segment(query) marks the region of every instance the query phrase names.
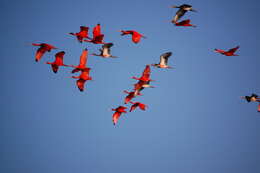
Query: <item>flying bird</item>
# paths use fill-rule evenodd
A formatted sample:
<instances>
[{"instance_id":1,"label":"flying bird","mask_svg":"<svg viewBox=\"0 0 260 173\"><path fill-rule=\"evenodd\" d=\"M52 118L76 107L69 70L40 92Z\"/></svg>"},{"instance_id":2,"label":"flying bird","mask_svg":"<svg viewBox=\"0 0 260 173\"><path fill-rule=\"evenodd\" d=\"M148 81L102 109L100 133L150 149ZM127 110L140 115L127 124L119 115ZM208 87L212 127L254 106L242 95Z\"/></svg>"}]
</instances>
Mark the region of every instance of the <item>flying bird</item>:
<instances>
[{"instance_id":1,"label":"flying bird","mask_svg":"<svg viewBox=\"0 0 260 173\"><path fill-rule=\"evenodd\" d=\"M97 24L93 29L93 38L89 40L84 40L82 41L89 42L95 44L105 44L105 42L103 42L104 36L105 35L101 33L101 28L100 24Z\"/></svg>"},{"instance_id":2,"label":"flying bird","mask_svg":"<svg viewBox=\"0 0 260 173\"><path fill-rule=\"evenodd\" d=\"M47 51L49 52L53 49L57 49L57 48L49 44L43 43L38 44L36 43L32 43L33 46L40 46L40 48L38 48L38 49L35 56L35 61L38 62Z\"/></svg>"},{"instance_id":3,"label":"flying bird","mask_svg":"<svg viewBox=\"0 0 260 173\"><path fill-rule=\"evenodd\" d=\"M197 11L193 9L191 5L185 4L184 4L180 6L172 6L172 8L179 8L179 10L177 11L175 16L174 17L172 21L172 23L176 23L185 13L189 11L196 12L197 12Z\"/></svg>"},{"instance_id":4,"label":"flying bird","mask_svg":"<svg viewBox=\"0 0 260 173\"><path fill-rule=\"evenodd\" d=\"M63 60L65 53L66 52L62 51L55 54L55 61L53 62L46 62L46 64L50 64L54 73L58 73L57 72L59 68L59 66L67 66L69 65L65 65L63 62Z\"/></svg>"},{"instance_id":5,"label":"flying bird","mask_svg":"<svg viewBox=\"0 0 260 173\"><path fill-rule=\"evenodd\" d=\"M169 58L172 54L172 52L167 52L163 54L160 56L160 62L157 64L151 64L152 66L160 68L173 68L169 66L168 65L168 60Z\"/></svg>"},{"instance_id":6,"label":"flying bird","mask_svg":"<svg viewBox=\"0 0 260 173\"><path fill-rule=\"evenodd\" d=\"M82 43L82 42L84 38L91 39L88 37L88 33L89 27L84 26L80 26L80 32L76 33L72 33L72 32L68 34L78 37L77 38L80 43Z\"/></svg>"},{"instance_id":7,"label":"flying bird","mask_svg":"<svg viewBox=\"0 0 260 173\"><path fill-rule=\"evenodd\" d=\"M248 102L258 102L259 104L258 103L258 107L257 111L260 112L260 97L257 95L253 93L253 94L250 95L252 96L242 96L241 98L246 100Z\"/></svg>"},{"instance_id":8,"label":"flying bird","mask_svg":"<svg viewBox=\"0 0 260 173\"><path fill-rule=\"evenodd\" d=\"M190 24L190 19L186 19L188 20L184 20L180 22L176 22L175 25L178 26L183 26L187 27L191 26L192 27L196 27L196 25Z\"/></svg>"},{"instance_id":9,"label":"flying bird","mask_svg":"<svg viewBox=\"0 0 260 173\"><path fill-rule=\"evenodd\" d=\"M151 87L150 82L153 81L150 77L151 70L150 69L150 65L146 65L146 66L143 72L141 77L140 78L134 77L131 78L134 79L138 80L138 81L135 85L134 83L134 87L135 95L138 95L139 92L145 88L154 88L154 86L152 86Z\"/></svg>"},{"instance_id":10,"label":"flying bird","mask_svg":"<svg viewBox=\"0 0 260 173\"><path fill-rule=\"evenodd\" d=\"M98 56L105 58L117 58L117 57L112 55L111 52L111 48L113 45L113 43L107 43L103 45L102 48L103 49L99 49L100 53L101 54L96 54L94 53L91 55Z\"/></svg>"},{"instance_id":11,"label":"flying bird","mask_svg":"<svg viewBox=\"0 0 260 173\"><path fill-rule=\"evenodd\" d=\"M121 36L127 35L131 34L129 35L132 35L132 42L136 43L136 44L140 42L141 38L147 38L145 36L134 30L129 30L123 31L125 30L120 30L121 34Z\"/></svg>"},{"instance_id":12,"label":"flying bird","mask_svg":"<svg viewBox=\"0 0 260 173\"><path fill-rule=\"evenodd\" d=\"M144 104L140 102L134 102L130 101L130 102L132 105L129 112L131 112L137 108L138 107L142 110L144 111L145 109L146 111L147 105Z\"/></svg>"},{"instance_id":13,"label":"flying bird","mask_svg":"<svg viewBox=\"0 0 260 173\"><path fill-rule=\"evenodd\" d=\"M87 65L88 54L88 50L87 48L83 50L81 55L80 57L80 61L78 66L71 65L69 66L74 68L71 73L73 73L77 72L82 71L87 68L86 63Z\"/></svg>"},{"instance_id":14,"label":"flying bird","mask_svg":"<svg viewBox=\"0 0 260 173\"><path fill-rule=\"evenodd\" d=\"M143 94L139 93L134 92L136 91L129 92L125 90L124 93L129 94L125 97L124 102L126 104L134 98L139 95L140 96Z\"/></svg>"},{"instance_id":15,"label":"flying bird","mask_svg":"<svg viewBox=\"0 0 260 173\"><path fill-rule=\"evenodd\" d=\"M117 107L116 109L112 109L112 111L116 111L115 112L112 117L112 121L114 125L116 125L118 121L118 120L122 113L128 113L124 110L128 108L127 107L121 106Z\"/></svg>"},{"instance_id":16,"label":"flying bird","mask_svg":"<svg viewBox=\"0 0 260 173\"><path fill-rule=\"evenodd\" d=\"M145 81L154 81L150 79L151 69L150 70L150 65L146 65L146 66L143 72L141 77L140 78L134 77L131 78L133 79Z\"/></svg>"},{"instance_id":17,"label":"flying bird","mask_svg":"<svg viewBox=\"0 0 260 173\"><path fill-rule=\"evenodd\" d=\"M83 68L85 69L81 70L81 74L78 76L72 76L72 78L78 79L76 82L77 85L79 90L82 92L84 91L84 85L86 81L91 80L92 80L92 77L89 75L91 68Z\"/></svg>"},{"instance_id":18,"label":"flying bird","mask_svg":"<svg viewBox=\"0 0 260 173\"><path fill-rule=\"evenodd\" d=\"M237 47L230 49L227 51L226 51L219 49L215 49L215 52L222 54L226 56L239 56L236 54L234 54L239 48L241 46L237 46Z\"/></svg>"}]
</instances>

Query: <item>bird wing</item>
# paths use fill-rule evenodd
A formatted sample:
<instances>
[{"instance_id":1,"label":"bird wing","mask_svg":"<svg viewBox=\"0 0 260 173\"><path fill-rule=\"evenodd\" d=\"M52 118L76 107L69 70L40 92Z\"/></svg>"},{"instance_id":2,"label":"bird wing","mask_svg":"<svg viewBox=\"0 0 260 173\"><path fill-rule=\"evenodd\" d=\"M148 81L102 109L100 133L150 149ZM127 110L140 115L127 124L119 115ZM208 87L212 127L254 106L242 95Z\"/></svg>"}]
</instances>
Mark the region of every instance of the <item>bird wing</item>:
<instances>
[{"instance_id":1,"label":"bird wing","mask_svg":"<svg viewBox=\"0 0 260 173\"><path fill-rule=\"evenodd\" d=\"M39 50L36 51L35 59L37 63L42 57L47 50L45 47L41 47L37 49Z\"/></svg>"},{"instance_id":2,"label":"bird wing","mask_svg":"<svg viewBox=\"0 0 260 173\"><path fill-rule=\"evenodd\" d=\"M226 51L219 49L215 49L216 52L221 53L225 53Z\"/></svg>"},{"instance_id":3,"label":"bird wing","mask_svg":"<svg viewBox=\"0 0 260 173\"><path fill-rule=\"evenodd\" d=\"M150 74L151 72L150 65L146 65L146 66L142 74L142 77L140 78L144 78L148 80L150 79Z\"/></svg>"},{"instance_id":4,"label":"bird wing","mask_svg":"<svg viewBox=\"0 0 260 173\"><path fill-rule=\"evenodd\" d=\"M233 53L237 51L238 48L239 50L239 46L236 47L228 50L228 52Z\"/></svg>"},{"instance_id":5,"label":"bird wing","mask_svg":"<svg viewBox=\"0 0 260 173\"><path fill-rule=\"evenodd\" d=\"M83 50L83 51L80 57L80 61L79 66L86 67L88 54L88 50L87 49Z\"/></svg>"},{"instance_id":6,"label":"bird wing","mask_svg":"<svg viewBox=\"0 0 260 173\"><path fill-rule=\"evenodd\" d=\"M89 27L84 26L80 26L80 32L83 31L87 31L88 33Z\"/></svg>"},{"instance_id":7,"label":"bird wing","mask_svg":"<svg viewBox=\"0 0 260 173\"><path fill-rule=\"evenodd\" d=\"M78 87L78 88L81 92L85 90L84 89L85 80L81 79L78 79L76 83Z\"/></svg>"},{"instance_id":8,"label":"bird wing","mask_svg":"<svg viewBox=\"0 0 260 173\"><path fill-rule=\"evenodd\" d=\"M104 35L102 33L101 35L95 36L93 39L94 42L102 42L104 37Z\"/></svg>"},{"instance_id":9,"label":"bird wing","mask_svg":"<svg viewBox=\"0 0 260 173\"><path fill-rule=\"evenodd\" d=\"M141 110L145 110L146 109L146 105L141 103L138 104L138 105Z\"/></svg>"},{"instance_id":10,"label":"bird wing","mask_svg":"<svg viewBox=\"0 0 260 173\"><path fill-rule=\"evenodd\" d=\"M54 73L57 73L59 68L60 67L56 64L51 64L52 69Z\"/></svg>"},{"instance_id":11,"label":"bird wing","mask_svg":"<svg viewBox=\"0 0 260 173\"><path fill-rule=\"evenodd\" d=\"M186 19L188 20L184 20L180 22L176 23L176 25L183 26L189 24L190 24L190 19Z\"/></svg>"},{"instance_id":12,"label":"bird wing","mask_svg":"<svg viewBox=\"0 0 260 173\"><path fill-rule=\"evenodd\" d=\"M131 112L137 108L138 104L133 104L130 109L130 113Z\"/></svg>"},{"instance_id":13,"label":"bird wing","mask_svg":"<svg viewBox=\"0 0 260 173\"><path fill-rule=\"evenodd\" d=\"M120 116L121 116L121 113L116 111L113 115L112 118L113 124L116 125Z\"/></svg>"},{"instance_id":14,"label":"bird wing","mask_svg":"<svg viewBox=\"0 0 260 173\"><path fill-rule=\"evenodd\" d=\"M110 55L111 49L110 49L113 45L113 43L107 43L103 45L102 48L103 54Z\"/></svg>"},{"instance_id":15,"label":"bird wing","mask_svg":"<svg viewBox=\"0 0 260 173\"><path fill-rule=\"evenodd\" d=\"M175 21L176 23L178 19L179 20L186 12L183 8L181 8L176 12L175 19L176 19Z\"/></svg>"},{"instance_id":16,"label":"bird wing","mask_svg":"<svg viewBox=\"0 0 260 173\"><path fill-rule=\"evenodd\" d=\"M163 54L160 56L160 65L167 65L168 61L168 59L172 54L172 52L168 52Z\"/></svg>"},{"instance_id":17,"label":"bird wing","mask_svg":"<svg viewBox=\"0 0 260 173\"><path fill-rule=\"evenodd\" d=\"M93 29L93 37L97 37L97 36L101 35L101 28L100 24L97 24Z\"/></svg>"}]
</instances>

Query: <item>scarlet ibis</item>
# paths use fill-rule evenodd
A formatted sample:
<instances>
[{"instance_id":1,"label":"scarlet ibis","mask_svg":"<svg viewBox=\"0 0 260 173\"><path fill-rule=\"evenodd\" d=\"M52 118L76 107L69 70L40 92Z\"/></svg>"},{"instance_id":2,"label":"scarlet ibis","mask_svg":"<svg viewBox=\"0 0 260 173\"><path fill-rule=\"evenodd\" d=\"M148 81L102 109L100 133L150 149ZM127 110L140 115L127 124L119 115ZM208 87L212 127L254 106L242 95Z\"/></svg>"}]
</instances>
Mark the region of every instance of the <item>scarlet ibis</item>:
<instances>
[{"instance_id":1,"label":"scarlet ibis","mask_svg":"<svg viewBox=\"0 0 260 173\"><path fill-rule=\"evenodd\" d=\"M135 91L129 92L125 90L124 92L127 94L128 94L125 98L124 103L126 104L130 101L135 97L138 95L140 96L142 94L138 92L137 94Z\"/></svg>"},{"instance_id":2,"label":"scarlet ibis","mask_svg":"<svg viewBox=\"0 0 260 173\"><path fill-rule=\"evenodd\" d=\"M46 43L42 43L38 44L36 43L32 43L33 46L40 46L40 48L38 48L38 49L35 56L35 61L38 62L44 54L44 53L48 51L49 52L53 49L57 49L57 48L51 45Z\"/></svg>"},{"instance_id":3,"label":"scarlet ibis","mask_svg":"<svg viewBox=\"0 0 260 173\"><path fill-rule=\"evenodd\" d=\"M172 22L172 23L176 23L187 11L190 11L197 12L197 11L193 9L191 5L185 4L184 4L180 6L172 6L172 8L179 8L179 9L176 13L176 14L173 19Z\"/></svg>"},{"instance_id":4,"label":"scarlet ibis","mask_svg":"<svg viewBox=\"0 0 260 173\"><path fill-rule=\"evenodd\" d=\"M86 49L82 51L82 53L80 57L80 61L78 66L71 65L69 66L74 68L71 73L73 73L81 71L85 69L86 68L87 68L86 64L87 64L88 53L88 49L86 47Z\"/></svg>"},{"instance_id":5,"label":"scarlet ibis","mask_svg":"<svg viewBox=\"0 0 260 173\"><path fill-rule=\"evenodd\" d=\"M94 44L105 44L105 42L103 42L104 36L105 35L101 33L101 28L100 24L97 24L93 29L93 38L89 40L84 40L82 41L89 42L90 42Z\"/></svg>"},{"instance_id":6,"label":"scarlet ibis","mask_svg":"<svg viewBox=\"0 0 260 173\"><path fill-rule=\"evenodd\" d=\"M65 53L66 52L62 51L55 54L55 61L53 62L46 62L46 64L50 64L54 73L58 73L57 72L59 68L59 66L67 66L69 65L65 65L63 62L63 58L65 54Z\"/></svg>"},{"instance_id":7,"label":"scarlet ibis","mask_svg":"<svg viewBox=\"0 0 260 173\"><path fill-rule=\"evenodd\" d=\"M102 48L103 49L99 49L100 53L101 54L96 54L94 53L91 55L98 56L105 58L110 58L108 57L113 58L118 58L115 56L111 55L110 51L111 53L111 48L113 45L113 43L107 43L103 45Z\"/></svg>"},{"instance_id":8,"label":"scarlet ibis","mask_svg":"<svg viewBox=\"0 0 260 173\"><path fill-rule=\"evenodd\" d=\"M116 125L118 121L118 120L122 113L128 113L124 110L128 108L127 107L121 106L117 107L116 109L112 109L112 111L116 111L115 112L112 117L113 124Z\"/></svg>"},{"instance_id":9,"label":"scarlet ibis","mask_svg":"<svg viewBox=\"0 0 260 173\"><path fill-rule=\"evenodd\" d=\"M244 96L240 98L247 100L247 102L258 102L259 103L258 106L257 111L260 112L260 97L257 96L259 95L257 95L253 93L253 94L250 95L252 96Z\"/></svg>"},{"instance_id":10,"label":"scarlet ibis","mask_svg":"<svg viewBox=\"0 0 260 173\"><path fill-rule=\"evenodd\" d=\"M178 26L184 26L189 27L187 26L196 27L196 25L190 24L190 19L186 19L188 20L184 20L180 22L176 22L175 25Z\"/></svg>"},{"instance_id":11,"label":"scarlet ibis","mask_svg":"<svg viewBox=\"0 0 260 173\"><path fill-rule=\"evenodd\" d=\"M222 54L226 56L239 56L235 54L234 54L239 48L241 46L237 46L237 47L230 49L227 51L226 51L219 49L215 49L215 52Z\"/></svg>"},{"instance_id":12,"label":"scarlet ibis","mask_svg":"<svg viewBox=\"0 0 260 173\"><path fill-rule=\"evenodd\" d=\"M78 37L77 38L80 43L82 43L83 39L85 38L89 38L88 35L88 33L89 27L84 26L80 26L80 32L76 33L72 33L72 32L68 34Z\"/></svg>"},{"instance_id":13,"label":"scarlet ibis","mask_svg":"<svg viewBox=\"0 0 260 173\"><path fill-rule=\"evenodd\" d=\"M89 68L83 68L85 69L81 70L81 74L78 76L72 76L72 78L78 79L76 83L80 91L83 92L84 90L84 85L86 81L91 80L92 80L92 78L89 74L91 69Z\"/></svg>"},{"instance_id":14,"label":"scarlet ibis","mask_svg":"<svg viewBox=\"0 0 260 173\"><path fill-rule=\"evenodd\" d=\"M167 65L168 64L168 60L169 58L172 54L172 52L165 52L167 53L162 53L164 54L160 55L160 62L157 64L151 64L152 66L160 68L173 68Z\"/></svg>"},{"instance_id":15,"label":"scarlet ibis","mask_svg":"<svg viewBox=\"0 0 260 173\"><path fill-rule=\"evenodd\" d=\"M134 77L131 78L133 79L145 81L152 81L150 78L151 68L150 70L150 65L146 65L146 66L143 72L141 77L140 78Z\"/></svg>"},{"instance_id":16,"label":"scarlet ibis","mask_svg":"<svg viewBox=\"0 0 260 173\"><path fill-rule=\"evenodd\" d=\"M127 31L121 30L120 33L121 31L121 36L130 34L131 36L132 34L132 41L137 44L138 43L139 43L141 38L147 38L145 36L134 30L125 30Z\"/></svg>"},{"instance_id":17,"label":"scarlet ibis","mask_svg":"<svg viewBox=\"0 0 260 173\"><path fill-rule=\"evenodd\" d=\"M130 102L132 105L129 112L131 112L137 108L138 107L142 110L144 110L142 111L146 110L147 105L144 104L140 102L134 102L130 101Z\"/></svg>"}]
</instances>

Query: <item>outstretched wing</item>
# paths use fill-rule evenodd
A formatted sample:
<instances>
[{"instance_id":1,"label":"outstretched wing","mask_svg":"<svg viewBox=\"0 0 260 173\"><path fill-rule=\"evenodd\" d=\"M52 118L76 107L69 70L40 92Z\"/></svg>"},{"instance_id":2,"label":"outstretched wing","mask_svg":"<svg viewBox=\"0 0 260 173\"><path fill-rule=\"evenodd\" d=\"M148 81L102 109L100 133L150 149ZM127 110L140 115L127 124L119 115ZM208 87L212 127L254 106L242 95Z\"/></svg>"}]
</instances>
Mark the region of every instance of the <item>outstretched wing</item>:
<instances>
[{"instance_id":1,"label":"outstretched wing","mask_svg":"<svg viewBox=\"0 0 260 173\"><path fill-rule=\"evenodd\" d=\"M239 46L236 47L228 50L228 52L233 53L235 53L239 48Z\"/></svg>"},{"instance_id":2,"label":"outstretched wing","mask_svg":"<svg viewBox=\"0 0 260 173\"><path fill-rule=\"evenodd\" d=\"M79 66L84 67L86 67L88 54L88 50L86 47L85 51L84 49L80 57L80 61Z\"/></svg>"},{"instance_id":3,"label":"outstretched wing","mask_svg":"<svg viewBox=\"0 0 260 173\"><path fill-rule=\"evenodd\" d=\"M121 116L121 113L116 111L113 115L112 120L114 125L116 125L120 116Z\"/></svg>"},{"instance_id":4,"label":"outstretched wing","mask_svg":"<svg viewBox=\"0 0 260 173\"><path fill-rule=\"evenodd\" d=\"M172 54L172 52L167 52L163 54L160 56L160 65L167 65L168 61L168 59Z\"/></svg>"},{"instance_id":5,"label":"outstretched wing","mask_svg":"<svg viewBox=\"0 0 260 173\"><path fill-rule=\"evenodd\" d=\"M78 88L82 93L84 90L84 85L86 81L82 79L78 79L76 83L78 87Z\"/></svg>"},{"instance_id":6,"label":"outstretched wing","mask_svg":"<svg viewBox=\"0 0 260 173\"><path fill-rule=\"evenodd\" d=\"M101 28L100 24L97 24L93 29L93 36L94 38L100 35L101 35Z\"/></svg>"},{"instance_id":7,"label":"outstretched wing","mask_svg":"<svg viewBox=\"0 0 260 173\"><path fill-rule=\"evenodd\" d=\"M111 51L110 49L113 45L113 43L107 43L102 46L102 50L103 54L108 54L109 55Z\"/></svg>"}]
</instances>

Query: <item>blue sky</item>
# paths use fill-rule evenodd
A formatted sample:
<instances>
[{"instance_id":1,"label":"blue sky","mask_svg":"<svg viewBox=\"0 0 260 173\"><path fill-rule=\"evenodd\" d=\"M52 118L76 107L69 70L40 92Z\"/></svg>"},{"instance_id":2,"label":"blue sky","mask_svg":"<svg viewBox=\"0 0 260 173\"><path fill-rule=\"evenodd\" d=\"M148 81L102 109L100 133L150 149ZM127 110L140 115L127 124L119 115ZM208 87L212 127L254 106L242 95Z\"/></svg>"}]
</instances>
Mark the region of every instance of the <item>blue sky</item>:
<instances>
[{"instance_id":1,"label":"blue sky","mask_svg":"<svg viewBox=\"0 0 260 173\"><path fill-rule=\"evenodd\" d=\"M240 0L183 1L157 0L151 2L136 0L129 1L119 0L37 1L28 0L22 1L15 0L11 1L4 0L0 2L1 13L1 49L0 53L2 62L1 104L1 115L0 172L11 173L25 172L30 173L72 173L76 172L99 173L142 172L215 173L224 172L235 173L260 173L260 135L260 115L257 111L257 104L252 103L248 104L239 97L253 93L260 94L259 81L259 18L257 11L260 4L257 0L244 1ZM90 53L97 52L100 46L86 43L80 44L68 32L77 32L82 24L92 28L99 22L107 42L113 42L112 52L119 59L103 59L89 55L88 65L92 68L91 75L94 81L89 81L83 94L77 88L68 68L61 68L56 75L44 62L52 61L56 52L65 51L64 63L76 65L83 49L87 47ZM138 110L122 115L117 126L113 126L111 109L123 104L125 95L122 90L131 90L135 81L131 76L140 76L146 64L157 63L161 53L173 51L168 63L176 69L168 70L152 68L151 78L157 81L152 83L156 88L143 90L142 95L134 100L148 104L148 109L144 111ZM173 26L170 22L177 9L168 8L172 5L180 5L184 3L191 4L199 13L187 13L182 19L190 19L198 28L181 28ZM46 54L39 63L34 62L35 47L30 45L34 43L44 42L56 45L59 49ZM117 30L135 29L146 36L139 44L133 44L129 36L121 37ZM216 48L227 49L240 45L237 57L226 57L212 51Z\"/></svg>"}]
</instances>

